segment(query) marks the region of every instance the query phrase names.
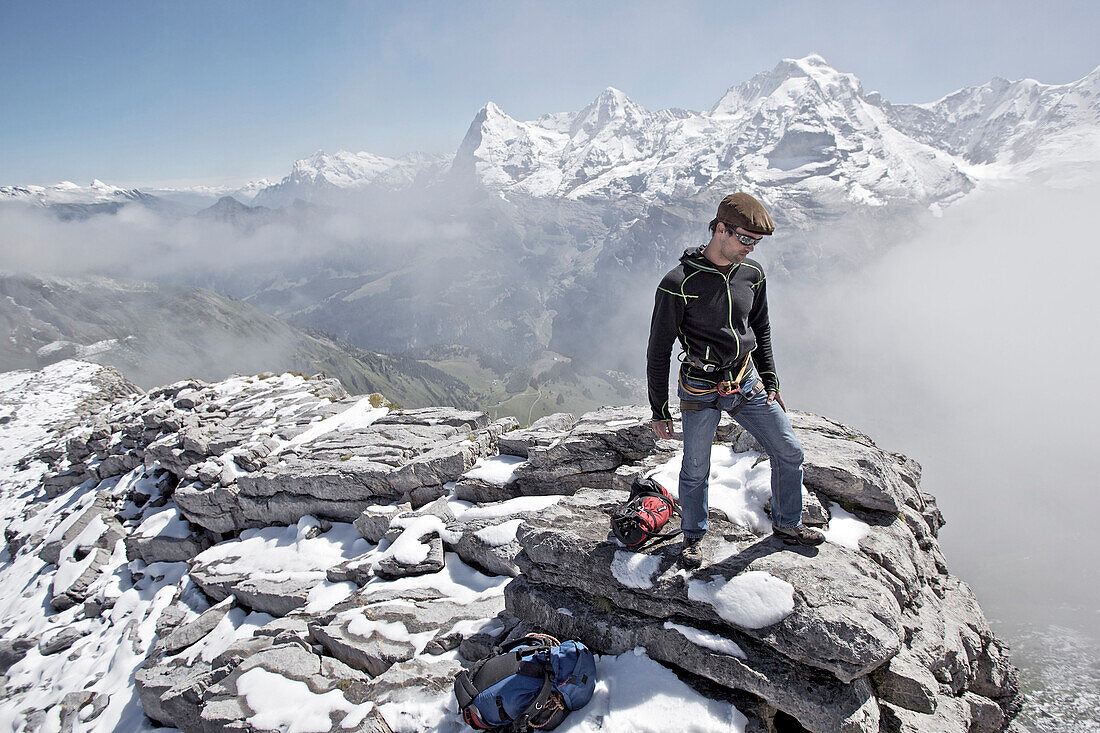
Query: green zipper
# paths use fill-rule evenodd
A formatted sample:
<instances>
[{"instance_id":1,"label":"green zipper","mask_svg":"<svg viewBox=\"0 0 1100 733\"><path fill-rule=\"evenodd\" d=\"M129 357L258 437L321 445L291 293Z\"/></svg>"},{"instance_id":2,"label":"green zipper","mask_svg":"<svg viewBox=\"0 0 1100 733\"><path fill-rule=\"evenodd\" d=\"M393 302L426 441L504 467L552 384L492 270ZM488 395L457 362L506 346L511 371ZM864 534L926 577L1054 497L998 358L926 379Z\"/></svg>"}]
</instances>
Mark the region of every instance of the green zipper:
<instances>
[{"instance_id":1,"label":"green zipper","mask_svg":"<svg viewBox=\"0 0 1100 733\"><path fill-rule=\"evenodd\" d=\"M732 322L732 295L729 290L730 276L740 268L740 262L735 268L731 269L729 273L725 275L727 290L728 316L729 326L735 340L737 351L734 360L736 362L740 354L740 341Z\"/></svg>"},{"instance_id":2,"label":"green zipper","mask_svg":"<svg viewBox=\"0 0 1100 733\"><path fill-rule=\"evenodd\" d=\"M728 321L731 332L734 337L737 349L734 361L738 360L740 353L740 341L737 335L732 322L732 296L729 290L730 277L739 270L742 263L738 263L736 267L732 268L729 273L724 275L720 270L700 265L696 262L691 262L692 266L696 267L697 270L709 271L724 277L727 287ZM685 278L685 282L689 278Z\"/></svg>"}]
</instances>

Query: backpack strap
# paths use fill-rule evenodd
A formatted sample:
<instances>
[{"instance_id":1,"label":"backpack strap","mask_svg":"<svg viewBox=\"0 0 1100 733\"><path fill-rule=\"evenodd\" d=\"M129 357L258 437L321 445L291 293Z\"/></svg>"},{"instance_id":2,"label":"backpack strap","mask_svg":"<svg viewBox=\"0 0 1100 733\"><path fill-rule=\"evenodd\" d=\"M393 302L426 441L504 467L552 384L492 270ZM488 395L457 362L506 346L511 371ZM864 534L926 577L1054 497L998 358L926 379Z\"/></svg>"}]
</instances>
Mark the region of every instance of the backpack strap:
<instances>
[{"instance_id":1,"label":"backpack strap","mask_svg":"<svg viewBox=\"0 0 1100 733\"><path fill-rule=\"evenodd\" d=\"M672 531L654 534L642 542L632 547L631 550L638 550L657 541L673 537L682 534L682 529L678 529Z\"/></svg>"},{"instance_id":2,"label":"backpack strap","mask_svg":"<svg viewBox=\"0 0 1100 733\"><path fill-rule=\"evenodd\" d=\"M549 665L548 654L546 663L537 659L524 661L524 657L546 653L552 648L545 640L549 639L555 642L553 646L557 646L557 640L546 635L532 634L514 640L499 647L495 655L478 661L470 671L463 670L455 676L455 694L458 701L460 710L468 707L479 693L513 674L519 674L537 678L545 676Z\"/></svg>"},{"instance_id":3,"label":"backpack strap","mask_svg":"<svg viewBox=\"0 0 1100 733\"><path fill-rule=\"evenodd\" d=\"M462 670L456 675L455 682L455 694L460 710L467 708L479 692L473 683L469 672Z\"/></svg>"},{"instance_id":4,"label":"backpack strap","mask_svg":"<svg viewBox=\"0 0 1100 733\"><path fill-rule=\"evenodd\" d=\"M517 654L506 653L486 659L474 673L471 678L472 687L477 691L471 698L500 681L518 672L521 660Z\"/></svg>"},{"instance_id":5,"label":"backpack strap","mask_svg":"<svg viewBox=\"0 0 1100 733\"><path fill-rule=\"evenodd\" d=\"M530 719L549 705L554 691L553 686L552 671L548 662L545 669L539 674L544 677L544 681L537 696L523 713L518 717L514 723L516 730L522 731L527 729ZM500 701L498 697L498 706Z\"/></svg>"}]
</instances>

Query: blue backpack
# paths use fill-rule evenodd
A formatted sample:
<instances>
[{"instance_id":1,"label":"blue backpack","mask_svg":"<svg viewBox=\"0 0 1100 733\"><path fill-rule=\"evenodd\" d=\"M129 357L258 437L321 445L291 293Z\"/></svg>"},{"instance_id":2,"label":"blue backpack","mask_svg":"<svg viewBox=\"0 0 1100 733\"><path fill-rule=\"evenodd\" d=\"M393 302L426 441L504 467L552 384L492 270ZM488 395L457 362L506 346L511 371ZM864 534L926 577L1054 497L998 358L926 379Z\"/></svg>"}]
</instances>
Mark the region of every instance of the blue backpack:
<instances>
[{"instance_id":1,"label":"blue backpack","mask_svg":"<svg viewBox=\"0 0 1100 733\"><path fill-rule=\"evenodd\" d=\"M461 715L470 728L498 733L519 733L532 730L551 730L559 725L571 711L583 707L592 697L596 681L595 662L592 652L579 641L560 642L551 636L540 634L529 634L499 647L495 654L479 661L468 671L464 670L456 676L454 688Z\"/></svg>"}]
</instances>

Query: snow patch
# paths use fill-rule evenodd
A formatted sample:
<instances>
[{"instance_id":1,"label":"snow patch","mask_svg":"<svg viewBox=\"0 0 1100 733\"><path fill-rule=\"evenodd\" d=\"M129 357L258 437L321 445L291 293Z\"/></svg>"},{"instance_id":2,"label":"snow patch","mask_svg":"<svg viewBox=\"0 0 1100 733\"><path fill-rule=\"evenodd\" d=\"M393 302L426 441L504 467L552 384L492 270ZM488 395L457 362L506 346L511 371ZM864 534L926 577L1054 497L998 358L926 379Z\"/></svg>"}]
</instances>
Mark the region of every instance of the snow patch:
<instances>
[{"instance_id":1,"label":"snow patch","mask_svg":"<svg viewBox=\"0 0 1100 733\"><path fill-rule=\"evenodd\" d=\"M474 506L464 502L468 508L462 508L458 502L449 503L457 518L461 518L463 522L482 519L490 519L524 513L541 511L559 502L563 497L559 495L551 496L523 496L501 502L485 504Z\"/></svg>"},{"instance_id":2,"label":"snow patch","mask_svg":"<svg viewBox=\"0 0 1100 733\"><path fill-rule=\"evenodd\" d=\"M828 508L830 516L828 528L825 532L825 537L827 541L840 545L855 551L859 551L859 543L861 539L871 532L870 526L845 510L838 505L830 504Z\"/></svg>"},{"instance_id":3,"label":"snow patch","mask_svg":"<svg viewBox=\"0 0 1100 733\"><path fill-rule=\"evenodd\" d=\"M481 541L487 545L492 546L502 546L515 541L519 527L525 522L522 518L508 521L499 525L489 526L475 532L475 536Z\"/></svg>"},{"instance_id":4,"label":"snow patch","mask_svg":"<svg viewBox=\"0 0 1100 733\"><path fill-rule=\"evenodd\" d=\"M668 733L671 720L677 733L744 733L748 721L746 717L731 704L705 698L683 682L670 670L650 659L642 647L617 656L605 655L597 658L597 681L593 698L587 706L571 714L556 730L560 733L590 733L627 730L631 733Z\"/></svg>"},{"instance_id":5,"label":"snow patch","mask_svg":"<svg viewBox=\"0 0 1100 733\"><path fill-rule=\"evenodd\" d=\"M351 524L335 522L329 531L312 538L304 530L317 520L306 516L296 525L244 530L239 538L218 544L199 554L193 561L210 565L219 574L240 574L277 581L293 579L324 578L326 569L365 553L372 547Z\"/></svg>"},{"instance_id":6,"label":"snow patch","mask_svg":"<svg viewBox=\"0 0 1100 733\"><path fill-rule=\"evenodd\" d=\"M255 667L240 675L236 682L237 693L243 695L249 709L257 711L246 720L258 730L277 730L283 733L323 733L330 730L332 725L330 714L342 711L348 717L354 715L357 725L375 706L369 701L356 706L348 702L341 691L337 689L322 693L313 693L306 683L287 678L259 667ZM345 718L343 724L350 722Z\"/></svg>"},{"instance_id":7,"label":"snow patch","mask_svg":"<svg viewBox=\"0 0 1100 733\"><path fill-rule=\"evenodd\" d=\"M514 471L522 465L528 463L526 459L520 457L507 455L500 455L489 458L479 458L473 468L463 475L468 478L480 480L493 485L505 485L514 481Z\"/></svg>"},{"instance_id":8,"label":"snow patch","mask_svg":"<svg viewBox=\"0 0 1100 733\"><path fill-rule=\"evenodd\" d=\"M736 643L729 639L703 630L666 621L664 625L665 629L675 630L694 644L717 652L742 659L747 659L746 654Z\"/></svg>"},{"instance_id":9,"label":"snow patch","mask_svg":"<svg viewBox=\"0 0 1100 733\"><path fill-rule=\"evenodd\" d=\"M758 629L777 623L794 611L793 588L791 584L764 571L745 571L728 580L720 576L713 576L711 581L691 580L688 584L689 600L706 603L712 606L721 618L734 625L743 628Z\"/></svg>"},{"instance_id":10,"label":"snow patch","mask_svg":"<svg viewBox=\"0 0 1100 733\"><path fill-rule=\"evenodd\" d=\"M402 565L416 565L425 561L430 553L430 545L420 541L420 538L432 533L445 531L445 526L442 520L434 515L421 515L423 516L398 517L391 521L390 528L399 528L403 530L399 537L375 560L376 563L391 557Z\"/></svg>"},{"instance_id":11,"label":"snow patch","mask_svg":"<svg viewBox=\"0 0 1100 733\"><path fill-rule=\"evenodd\" d=\"M358 585L350 581L337 582L335 583L325 580L310 589L307 596L307 602L303 610L308 614L318 614L326 611L348 597L358 589Z\"/></svg>"},{"instance_id":12,"label":"snow patch","mask_svg":"<svg viewBox=\"0 0 1100 733\"><path fill-rule=\"evenodd\" d=\"M614 576L621 584L627 587L639 589L645 589L653 587L653 576L659 571L661 556L618 550L615 554L611 564L611 569Z\"/></svg>"},{"instance_id":13,"label":"snow patch","mask_svg":"<svg viewBox=\"0 0 1100 733\"><path fill-rule=\"evenodd\" d=\"M188 523L180 514L177 506L173 503L159 510L152 513L145 517L135 531L135 535L145 537L158 537L184 539L190 537L191 533Z\"/></svg>"}]
</instances>

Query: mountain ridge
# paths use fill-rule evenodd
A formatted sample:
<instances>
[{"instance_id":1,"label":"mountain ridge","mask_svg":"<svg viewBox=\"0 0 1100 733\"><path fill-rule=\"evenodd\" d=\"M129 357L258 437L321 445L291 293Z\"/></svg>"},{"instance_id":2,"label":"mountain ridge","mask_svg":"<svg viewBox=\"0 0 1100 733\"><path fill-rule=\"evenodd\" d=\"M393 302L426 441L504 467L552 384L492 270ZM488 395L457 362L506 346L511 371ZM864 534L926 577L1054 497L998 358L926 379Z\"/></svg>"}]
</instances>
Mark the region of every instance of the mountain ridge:
<instances>
[{"instance_id":1,"label":"mountain ridge","mask_svg":"<svg viewBox=\"0 0 1100 733\"><path fill-rule=\"evenodd\" d=\"M254 371L264 366L312 373L323 372L339 380L349 389L358 394L383 391L408 406L441 403L472 407L476 399L466 384L429 365L406 357L379 354L361 349L316 329L299 330L237 299L197 288L95 276L55 278L0 273L0 320L9 334L10 345L0 358L0 371L39 367L75 356L120 369L132 381L146 387L187 377L222 378L234 372Z\"/></svg>"},{"instance_id":2,"label":"mountain ridge","mask_svg":"<svg viewBox=\"0 0 1100 733\"><path fill-rule=\"evenodd\" d=\"M964 87L929 103L893 105L876 92L865 92L857 75L834 69L817 53L781 60L776 66L730 87L705 113L673 108L651 111L632 101L625 92L608 86L580 111L548 113L530 121L516 120L490 100L474 116L454 155L409 154L396 159L365 152L316 153L293 163L291 172L279 182L255 189L240 187L238 197L259 205L282 206L298 198L308 201L345 197L350 190L375 188L402 189L455 175L503 193L519 190L529 195L612 199L629 195L668 202L724 187L804 187L810 195L847 197L856 203L880 204L883 199L906 196L927 203L942 202L969 190L983 172L973 166L998 162L1027 170L1048 167L1059 152L1088 162L1100 159L1100 117L1096 89L1100 66L1073 83L1054 85L1027 79L1007 81L997 77L983 85ZM129 194L109 193L100 181L85 190L67 183L51 187L0 186L0 198L59 203ZM839 188L828 182L837 176L847 184ZM1050 142L1050 130L1066 139ZM1028 107L1014 113L1003 105ZM156 193L171 199L170 188Z\"/></svg>"}]
</instances>

